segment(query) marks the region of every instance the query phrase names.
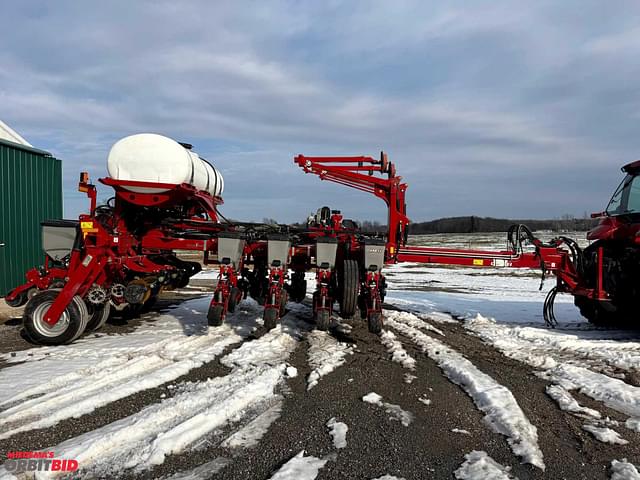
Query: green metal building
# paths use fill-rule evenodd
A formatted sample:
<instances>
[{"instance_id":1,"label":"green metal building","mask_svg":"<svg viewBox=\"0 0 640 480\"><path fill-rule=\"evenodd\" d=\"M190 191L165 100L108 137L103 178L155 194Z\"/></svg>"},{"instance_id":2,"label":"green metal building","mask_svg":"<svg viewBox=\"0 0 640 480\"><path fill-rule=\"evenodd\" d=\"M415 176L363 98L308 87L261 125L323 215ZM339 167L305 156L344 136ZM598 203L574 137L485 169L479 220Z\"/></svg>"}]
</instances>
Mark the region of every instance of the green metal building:
<instances>
[{"instance_id":1,"label":"green metal building","mask_svg":"<svg viewBox=\"0 0 640 480\"><path fill-rule=\"evenodd\" d=\"M52 157L51 153L0 138L0 244L5 244L0 249L0 296L4 296L14 287L23 283L26 270L43 263L40 222L47 219L61 219L63 212L62 174L61 161Z\"/></svg>"}]
</instances>

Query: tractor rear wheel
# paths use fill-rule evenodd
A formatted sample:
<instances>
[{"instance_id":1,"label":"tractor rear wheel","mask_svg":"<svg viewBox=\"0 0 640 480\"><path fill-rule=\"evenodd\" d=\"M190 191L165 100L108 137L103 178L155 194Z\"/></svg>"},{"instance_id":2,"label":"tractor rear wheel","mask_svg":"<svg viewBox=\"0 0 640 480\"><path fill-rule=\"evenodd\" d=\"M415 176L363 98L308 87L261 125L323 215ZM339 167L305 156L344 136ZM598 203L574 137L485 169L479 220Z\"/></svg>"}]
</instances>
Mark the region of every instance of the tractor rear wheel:
<instances>
[{"instance_id":1,"label":"tractor rear wheel","mask_svg":"<svg viewBox=\"0 0 640 480\"><path fill-rule=\"evenodd\" d=\"M214 305L210 306L207 317L209 326L222 326L224 319L224 309L222 305Z\"/></svg>"},{"instance_id":2,"label":"tractor rear wheel","mask_svg":"<svg viewBox=\"0 0 640 480\"><path fill-rule=\"evenodd\" d=\"M351 318L356 312L358 305L358 297L360 282L358 262L354 260L348 259L343 261L343 268L339 275L340 312L341 318Z\"/></svg>"},{"instance_id":3,"label":"tractor rear wheel","mask_svg":"<svg viewBox=\"0 0 640 480\"><path fill-rule=\"evenodd\" d=\"M330 328L331 322L331 318L329 310L320 310L316 312L316 326L318 330L322 331L326 331Z\"/></svg>"},{"instance_id":4,"label":"tractor rear wheel","mask_svg":"<svg viewBox=\"0 0 640 480\"><path fill-rule=\"evenodd\" d=\"M23 324L26 334L33 342L43 345L58 345L70 343L83 333L88 319L88 312L84 303L80 297L75 296L63 312L55 325L51 326L44 321L45 315L60 293L59 290L46 290L34 295L26 305L23 320Z\"/></svg>"},{"instance_id":5,"label":"tractor rear wheel","mask_svg":"<svg viewBox=\"0 0 640 480\"><path fill-rule=\"evenodd\" d=\"M368 317L368 326L369 332L378 335L382 332L383 326L383 318L381 312L371 312Z\"/></svg>"},{"instance_id":6,"label":"tractor rear wheel","mask_svg":"<svg viewBox=\"0 0 640 480\"><path fill-rule=\"evenodd\" d=\"M264 309L263 319L264 321L264 326L267 330L271 330L276 327L278 318L278 309L273 307Z\"/></svg>"}]
</instances>

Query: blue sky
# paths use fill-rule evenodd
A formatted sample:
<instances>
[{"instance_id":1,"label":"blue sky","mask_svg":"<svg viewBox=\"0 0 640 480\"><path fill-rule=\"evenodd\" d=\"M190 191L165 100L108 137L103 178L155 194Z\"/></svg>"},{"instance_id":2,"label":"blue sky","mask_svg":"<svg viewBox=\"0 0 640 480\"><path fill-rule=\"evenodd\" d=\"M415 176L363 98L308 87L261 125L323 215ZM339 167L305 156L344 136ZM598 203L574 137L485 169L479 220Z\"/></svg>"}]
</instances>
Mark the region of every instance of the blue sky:
<instances>
[{"instance_id":1,"label":"blue sky","mask_svg":"<svg viewBox=\"0 0 640 480\"><path fill-rule=\"evenodd\" d=\"M514 1L281 2L139 1L82 2L78 1L9 2L3 6L0 27L0 118L37 146L64 160L65 215L73 218L87 203L74 189L79 170L88 170L94 179L106 175L106 154L116 140L131 133L156 132L187 142L219 168L225 177L225 216L249 221L272 217L284 222L300 220L325 203L353 218L384 220L384 205L380 201L301 173L293 163L294 154L376 155L384 148L408 183L409 216L416 221L446 216L475 215L520 218L547 218L602 210L621 176L620 166L639 157L640 2L634 1Z\"/></svg>"}]
</instances>

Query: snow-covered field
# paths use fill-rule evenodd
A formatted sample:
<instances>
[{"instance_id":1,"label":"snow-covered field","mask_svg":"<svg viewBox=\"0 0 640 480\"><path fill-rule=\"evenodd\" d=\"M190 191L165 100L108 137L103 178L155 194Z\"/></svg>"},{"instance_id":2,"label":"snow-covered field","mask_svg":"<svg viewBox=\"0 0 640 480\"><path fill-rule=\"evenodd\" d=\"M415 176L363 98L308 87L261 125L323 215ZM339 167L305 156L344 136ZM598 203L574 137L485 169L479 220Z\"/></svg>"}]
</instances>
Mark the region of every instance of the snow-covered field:
<instances>
[{"instance_id":1,"label":"snow-covered field","mask_svg":"<svg viewBox=\"0 0 640 480\"><path fill-rule=\"evenodd\" d=\"M90 335L69 346L22 349L0 355L0 460L11 450L55 451L56 457L77 459L84 476L166 478L261 478L288 479L343 478L347 470L356 478L454 478L474 479L541 478L544 472L552 478L640 478L635 466L640 465L640 335L635 332L593 328L579 316L570 298L557 297L558 329L548 329L542 319L542 303L553 279L540 292L537 272L497 269L446 268L404 263L385 269L389 286L386 302L397 310L386 310L385 332L378 338L365 333L360 320L342 321L333 332L313 331L309 305L291 304L280 326L268 333L262 328L261 309L252 299L244 300L222 328L206 328L207 298L194 298L145 317L133 331L115 335ZM415 239L422 244L494 249L504 247L502 235L455 235ZM437 443L447 446L441 463L425 461ZM419 451L426 455L394 461L397 451ZM440 427L445 434L439 438L415 437ZM559 419L575 427L558 434ZM390 452L382 451L387 435L394 438ZM16 477L0 466L0 479ZM56 477L55 472L38 472L36 478ZM378 379L374 372L381 367L388 377ZM271 435L283 445L264 444ZM293 423L301 425L294 433L286 429ZM116 405L118 410L105 415L104 410ZM577 442L583 447L562 451Z\"/></svg>"}]
</instances>

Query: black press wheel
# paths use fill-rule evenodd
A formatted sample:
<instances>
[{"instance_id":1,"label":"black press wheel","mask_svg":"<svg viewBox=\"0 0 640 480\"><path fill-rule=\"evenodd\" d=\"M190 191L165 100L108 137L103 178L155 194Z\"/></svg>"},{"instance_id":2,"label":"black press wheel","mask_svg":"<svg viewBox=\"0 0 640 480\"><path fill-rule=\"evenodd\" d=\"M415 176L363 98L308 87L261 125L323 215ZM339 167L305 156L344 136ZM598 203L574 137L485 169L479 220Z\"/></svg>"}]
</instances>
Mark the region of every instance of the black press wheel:
<instances>
[{"instance_id":1,"label":"black press wheel","mask_svg":"<svg viewBox=\"0 0 640 480\"><path fill-rule=\"evenodd\" d=\"M286 312L286 305L289 299L289 296L286 290L282 290L280 297L279 308L279 317L285 316Z\"/></svg>"},{"instance_id":2,"label":"black press wheel","mask_svg":"<svg viewBox=\"0 0 640 480\"><path fill-rule=\"evenodd\" d=\"M278 308L265 308L263 317L264 321L264 326L267 330L271 330L276 327L278 318Z\"/></svg>"},{"instance_id":3,"label":"black press wheel","mask_svg":"<svg viewBox=\"0 0 640 480\"><path fill-rule=\"evenodd\" d=\"M207 317L209 326L222 326L224 319L224 309L222 305L214 305L210 306Z\"/></svg>"},{"instance_id":4,"label":"black press wheel","mask_svg":"<svg viewBox=\"0 0 640 480\"><path fill-rule=\"evenodd\" d=\"M368 328L371 333L378 335L382 332L383 326L383 318L381 312L371 312L368 317Z\"/></svg>"},{"instance_id":5,"label":"black press wheel","mask_svg":"<svg viewBox=\"0 0 640 480\"><path fill-rule=\"evenodd\" d=\"M26 290L17 295L13 300L8 300L5 298L7 305L14 308L20 307L26 304L32 295L30 292L35 292L36 288L31 288L33 289Z\"/></svg>"},{"instance_id":6,"label":"black press wheel","mask_svg":"<svg viewBox=\"0 0 640 480\"><path fill-rule=\"evenodd\" d=\"M56 324L51 326L44 321L44 317L59 294L59 290L46 290L33 296L26 305L23 318L23 324L26 334L33 342L43 345L58 345L70 343L82 334L87 324L88 314L85 316L86 307L81 299L76 296L63 312Z\"/></svg>"},{"instance_id":7,"label":"black press wheel","mask_svg":"<svg viewBox=\"0 0 640 480\"><path fill-rule=\"evenodd\" d=\"M228 312L233 313L238 303L241 298L241 292L236 286L230 288L230 295L228 303Z\"/></svg>"},{"instance_id":8,"label":"black press wheel","mask_svg":"<svg viewBox=\"0 0 640 480\"><path fill-rule=\"evenodd\" d=\"M109 317L111 310L111 306L109 302L105 303L106 304L91 307L89 315L89 319L86 327L86 331L89 332L97 331L103 327L107 321Z\"/></svg>"},{"instance_id":9,"label":"black press wheel","mask_svg":"<svg viewBox=\"0 0 640 480\"><path fill-rule=\"evenodd\" d=\"M340 283L339 287L340 293L340 315L344 318L352 318L356 312L358 305L358 296L360 283L358 262L354 260L349 259L344 261L342 270L339 275L339 279Z\"/></svg>"},{"instance_id":10,"label":"black press wheel","mask_svg":"<svg viewBox=\"0 0 640 480\"><path fill-rule=\"evenodd\" d=\"M318 330L322 331L326 331L330 328L331 322L331 316L329 310L320 310L316 312L316 326Z\"/></svg>"}]
</instances>

